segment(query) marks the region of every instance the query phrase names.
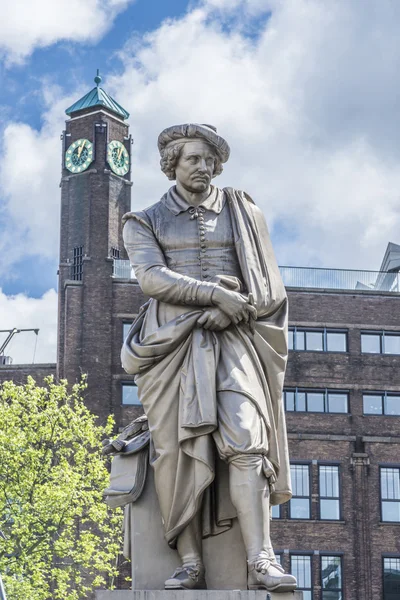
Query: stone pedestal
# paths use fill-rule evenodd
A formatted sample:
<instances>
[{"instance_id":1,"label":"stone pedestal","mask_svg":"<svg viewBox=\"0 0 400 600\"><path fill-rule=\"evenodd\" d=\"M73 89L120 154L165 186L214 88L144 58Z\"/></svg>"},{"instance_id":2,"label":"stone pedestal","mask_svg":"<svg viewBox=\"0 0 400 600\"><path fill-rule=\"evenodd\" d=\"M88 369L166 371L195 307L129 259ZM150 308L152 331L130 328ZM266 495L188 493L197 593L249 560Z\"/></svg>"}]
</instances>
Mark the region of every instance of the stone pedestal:
<instances>
[{"instance_id":1,"label":"stone pedestal","mask_svg":"<svg viewBox=\"0 0 400 600\"><path fill-rule=\"evenodd\" d=\"M164 590L164 581L171 576L176 567L180 566L180 562L177 552L170 549L164 537L160 511L154 485L153 471L150 467L143 493L139 500L129 507L129 516L131 536L132 574L132 588L136 590ZM203 541L203 557L206 570L207 585L210 590L235 590L247 588L247 569L245 552L242 537L236 518L230 530L217 536L211 536Z\"/></svg>"},{"instance_id":2,"label":"stone pedestal","mask_svg":"<svg viewBox=\"0 0 400 600\"><path fill-rule=\"evenodd\" d=\"M150 590L134 591L100 591L96 593L96 600L303 600L303 596L302 592L279 593L271 593L263 591L227 590L211 590L207 591L201 590L196 591L176 590L165 591L159 590L154 591Z\"/></svg>"}]
</instances>

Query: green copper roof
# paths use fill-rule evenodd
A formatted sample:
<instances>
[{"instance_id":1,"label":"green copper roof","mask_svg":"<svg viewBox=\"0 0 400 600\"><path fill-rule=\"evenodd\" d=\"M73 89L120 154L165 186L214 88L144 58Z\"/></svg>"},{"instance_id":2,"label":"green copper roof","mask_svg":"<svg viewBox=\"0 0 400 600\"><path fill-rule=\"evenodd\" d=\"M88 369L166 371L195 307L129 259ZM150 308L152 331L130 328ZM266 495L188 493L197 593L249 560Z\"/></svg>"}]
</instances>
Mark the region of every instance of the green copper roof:
<instances>
[{"instance_id":1,"label":"green copper roof","mask_svg":"<svg viewBox=\"0 0 400 600\"><path fill-rule=\"evenodd\" d=\"M129 118L129 113L99 86L101 79L98 72L95 78L96 87L94 88L84 96L64 111L69 116L78 111L89 108L94 107L102 106L121 117L125 119Z\"/></svg>"}]
</instances>

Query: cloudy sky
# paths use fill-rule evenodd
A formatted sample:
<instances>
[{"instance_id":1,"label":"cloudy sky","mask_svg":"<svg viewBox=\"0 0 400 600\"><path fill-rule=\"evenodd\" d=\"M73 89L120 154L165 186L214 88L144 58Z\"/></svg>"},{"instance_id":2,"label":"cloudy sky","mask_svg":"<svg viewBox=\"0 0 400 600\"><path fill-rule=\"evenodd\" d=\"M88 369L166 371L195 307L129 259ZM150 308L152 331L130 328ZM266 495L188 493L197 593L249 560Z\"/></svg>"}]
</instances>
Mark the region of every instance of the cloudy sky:
<instances>
[{"instance_id":1,"label":"cloudy sky","mask_svg":"<svg viewBox=\"0 0 400 600\"><path fill-rule=\"evenodd\" d=\"M66 108L92 88L97 67L103 76L102 87L129 111L133 144L133 207L142 208L157 201L169 183L159 171L155 140L161 129L173 123L189 121L213 123L231 144L231 158L218 182L247 190L263 209L271 229L279 264L378 270L388 241L400 242L400 2L388 0L146 0L13 0L2 13L0 30L0 328L40 327L35 361L55 362L61 143ZM35 334L20 334L8 349L15 362L32 361L35 344Z\"/></svg>"}]
</instances>

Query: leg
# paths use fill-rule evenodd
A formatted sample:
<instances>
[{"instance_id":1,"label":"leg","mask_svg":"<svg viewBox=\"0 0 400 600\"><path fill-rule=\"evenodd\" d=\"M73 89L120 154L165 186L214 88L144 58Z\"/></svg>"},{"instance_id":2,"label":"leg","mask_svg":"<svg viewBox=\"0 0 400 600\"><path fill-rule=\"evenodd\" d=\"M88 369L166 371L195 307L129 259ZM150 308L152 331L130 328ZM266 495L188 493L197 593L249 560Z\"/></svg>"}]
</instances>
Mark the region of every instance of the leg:
<instances>
[{"instance_id":1,"label":"leg","mask_svg":"<svg viewBox=\"0 0 400 600\"><path fill-rule=\"evenodd\" d=\"M229 465L230 489L231 500L236 509L249 562L254 562L261 552L268 552L271 546L270 537L269 502L269 487L268 482L263 472L262 456L241 454L231 460Z\"/></svg>"},{"instance_id":2,"label":"leg","mask_svg":"<svg viewBox=\"0 0 400 600\"><path fill-rule=\"evenodd\" d=\"M183 566L176 569L172 577L165 582L165 589L206 589L205 575L205 571L202 560L202 543L201 520L201 512L200 510L178 537L177 544L177 549Z\"/></svg>"},{"instance_id":3,"label":"leg","mask_svg":"<svg viewBox=\"0 0 400 600\"><path fill-rule=\"evenodd\" d=\"M229 461L230 489L231 500L236 509L246 551L249 569L248 584L249 589L266 589L270 591L292 591L296 586L296 579L291 575L286 575L276 561L270 538L270 518L269 483L265 475L264 463L266 459L265 454L268 450L268 443L264 424L254 404L246 397L236 392L224 391L219 394L218 403L219 431L214 437L221 457Z\"/></svg>"},{"instance_id":4,"label":"leg","mask_svg":"<svg viewBox=\"0 0 400 600\"><path fill-rule=\"evenodd\" d=\"M199 512L178 537L177 544L177 550L183 565L192 564L202 564L202 544L201 521L200 510Z\"/></svg>"}]
</instances>

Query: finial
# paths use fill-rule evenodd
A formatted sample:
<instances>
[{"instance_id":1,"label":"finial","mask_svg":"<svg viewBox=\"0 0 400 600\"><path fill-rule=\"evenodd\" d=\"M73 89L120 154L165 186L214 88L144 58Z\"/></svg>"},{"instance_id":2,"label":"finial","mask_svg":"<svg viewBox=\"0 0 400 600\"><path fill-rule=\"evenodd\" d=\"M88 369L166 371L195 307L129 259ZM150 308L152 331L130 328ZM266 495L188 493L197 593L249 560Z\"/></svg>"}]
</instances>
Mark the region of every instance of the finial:
<instances>
[{"instance_id":1,"label":"finial","mask_svg":"<svg viewBox=\"0 0 400 600\"><path fill-rule=\"evenodd\" d=\"M97 86L98 87L102 80L102 79L99 73L99 69L97 69L97 73L94 79L95 82Z\"/></svg>"}]
</instances>

